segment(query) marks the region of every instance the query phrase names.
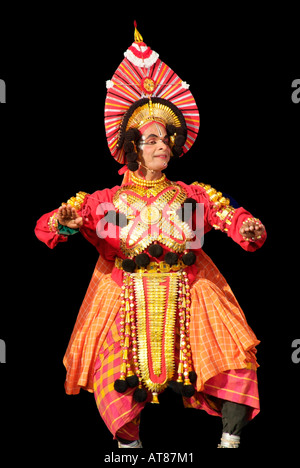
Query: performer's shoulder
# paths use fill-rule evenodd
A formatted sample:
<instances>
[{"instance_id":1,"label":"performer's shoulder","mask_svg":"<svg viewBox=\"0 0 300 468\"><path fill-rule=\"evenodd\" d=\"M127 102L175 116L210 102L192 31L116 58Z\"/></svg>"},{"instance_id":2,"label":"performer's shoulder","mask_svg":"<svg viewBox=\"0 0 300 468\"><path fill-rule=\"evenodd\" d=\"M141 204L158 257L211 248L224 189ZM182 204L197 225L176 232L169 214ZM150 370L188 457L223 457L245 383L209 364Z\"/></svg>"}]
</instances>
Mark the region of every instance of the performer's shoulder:
<instances>
[{"instance_id":1,"label":"performer's shoulder","mask_svg":"<svg viewBox=\"0 0 300 468\"><path fill-rule=\"evenodd\" d=\"M177 184L189 191L200 192L204 192L212 186L205 184L201 182L196 181L191 183L186 183L182 181L175 181L177 182L172 182L173 184Z\"/></svg>"}]
</instances>

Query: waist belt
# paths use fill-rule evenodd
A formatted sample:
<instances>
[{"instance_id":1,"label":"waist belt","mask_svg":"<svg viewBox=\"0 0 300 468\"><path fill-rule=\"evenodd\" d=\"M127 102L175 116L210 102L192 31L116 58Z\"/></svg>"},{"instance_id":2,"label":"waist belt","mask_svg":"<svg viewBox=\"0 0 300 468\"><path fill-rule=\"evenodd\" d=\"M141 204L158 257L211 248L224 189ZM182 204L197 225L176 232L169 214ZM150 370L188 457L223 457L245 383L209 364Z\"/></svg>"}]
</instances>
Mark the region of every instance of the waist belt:
<instances>
[{"instance_id":1,"label":"waist belt","mask_svg":"<svg viewBox=\"0 0 300 468\"><path fill-rule=\"evenodd\" d=\"M140 268L142 267L138 267L133 271L136 273L141 273L146 272L155 273L160 272L162 273L177 272L187 268L187 265L186 265L179 259L177 264L173 265L172 266L167 263L163 261L157 262L150 262L146 267ZM122 264L123 260L122 258L116 257L115 262L115 266L120 269L123 270Z\"/></svg>"}]
</instances>

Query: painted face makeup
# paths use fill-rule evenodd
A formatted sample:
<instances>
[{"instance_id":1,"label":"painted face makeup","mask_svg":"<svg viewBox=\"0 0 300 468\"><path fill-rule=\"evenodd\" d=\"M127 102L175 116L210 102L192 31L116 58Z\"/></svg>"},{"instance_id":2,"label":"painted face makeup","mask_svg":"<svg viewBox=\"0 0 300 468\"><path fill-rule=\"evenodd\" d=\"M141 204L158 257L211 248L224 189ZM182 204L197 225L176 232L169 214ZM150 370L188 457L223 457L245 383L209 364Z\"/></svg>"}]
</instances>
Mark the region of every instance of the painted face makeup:
<instances>
[{"instance_id":1,"label":"painted face makeup","mask_svg":"<svg viewBox=\"0 0 300 468\"><path fill-rule=\"evenodd\" d=\"M153 122L144 129L141 140L139 144L140 154L140 164L152 172L161 171L167 167L171 155L170 142L169 136L167 134L165 127L159 123Z\"/></svg>"}]
</instances>

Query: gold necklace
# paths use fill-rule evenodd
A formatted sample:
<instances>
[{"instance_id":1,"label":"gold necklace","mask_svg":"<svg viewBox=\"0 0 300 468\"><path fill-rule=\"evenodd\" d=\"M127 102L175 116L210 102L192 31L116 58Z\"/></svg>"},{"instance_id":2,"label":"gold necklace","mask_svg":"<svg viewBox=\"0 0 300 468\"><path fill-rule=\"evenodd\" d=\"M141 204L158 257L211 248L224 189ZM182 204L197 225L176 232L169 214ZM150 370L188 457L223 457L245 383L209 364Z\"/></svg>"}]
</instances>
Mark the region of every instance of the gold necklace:
<instances>
[{"instance_id":1,"label":"gold necklace","mask_svg":"<svg viewBox=\"0 0 300 468\"><path fill-rule=\"evenodd\" d=\"M165 181L166 177L165 173L164 175L163 173L162 177L157 180L152 181L146 180L136 176L133 174L131 174L131 180L133 184L142 187L146 187L151 188L156 186L161 183Z\"/></svg>"}]
</instances>

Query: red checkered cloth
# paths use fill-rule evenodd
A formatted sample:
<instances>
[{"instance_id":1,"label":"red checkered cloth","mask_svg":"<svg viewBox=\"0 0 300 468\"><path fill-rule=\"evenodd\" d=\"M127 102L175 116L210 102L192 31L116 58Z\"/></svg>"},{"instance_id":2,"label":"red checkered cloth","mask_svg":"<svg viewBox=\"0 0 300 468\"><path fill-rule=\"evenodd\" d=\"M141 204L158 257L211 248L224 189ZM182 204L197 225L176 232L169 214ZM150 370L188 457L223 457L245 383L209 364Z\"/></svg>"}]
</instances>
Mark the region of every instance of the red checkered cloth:
<instances>
[{"instance_id":1,"label":"red checkered cloth","mask_svg":"<svg viewBox=\"0 0 300 468\"><path fill-rule=\"evenodd\" d=\"M107 335L113 324L121 305L120 297L121 289L111 278L111 272L113 268L113 263L105 260L101 256L99 258L86 294L78 315L63 361L67 371L67 375L65 385L65 390L67 394L78 394L81 388L93 392L93 381L95 361L99 354L100 349Z\"/></svg>"},{"instance_id":2,"label":"red checkered cloth","mask_svg":"<svg viewBox=\"0 0 300 468\"><path fill-rule=\"evenodd\" d=\"M194 368L197 374L197 394L190 399L185 399L185 405L203 409L211 414L220 415L219 409L213 407L209 399L210 395L249 405L252 409L251 418L259 411L259 402L256 377L256 346L259 342L250 328L240 307L228 284L215 265L201 250L197 257L198 274L191 286L191 310L190 337ZM100 257L98 261L91 281L78 316L64 360L67 369L66 392L70 394L79 393L81 387L95 393L96 401L100 412L109 429L114 434L138 416L145 403L137 403L132 400L133 389L128 389L124 395L114 391L113 384L120 374L121 354L117 322L120 305L120 287L112 280L111 273L113 264ZM137 431L131 428L130 433L135 436Z\"/></svg>"},{"instance_id":3,"label":"red checkered cloth","mask_svg":"<svg viewBox=\"0 0 300 468\"><path fill-rule=\"evenodd\" d=\"M115 438L120 437L131 441L139 439L139 428L140 414L146 403L151 401L152 397L151 392L148 392L148 399L142 403L138 403L133 400L134 389L128 388L126 392L122 394L114 390L114 381L120 377L120 368L122 361L122 353L119 340L118 329L119 315L116 320L106 338L101 349L95 364L94 387L94 395L99 412L106 425ZM210 379L206 383L202 392L196 392L192 398L183 397L185 407L201 409L212 415L221 416L220 406L210 396L245 404L249 407L249 419L253 418L259 411L259 402L256 372L256 364L249 362L247 368L223 372ZM177 327L175 361L176 368L178 364L179 346L179 333ZM177 372L172 379L177 380Z\"/></svg>"},{"instance_id":4,"label":"red checkered cloth","mask_svg":"<svg viewBox=\"0 0 300 468\"><path fill-rule=\"evenodd\" d=\"M252 368L256 369L256 346L259 342L246 320L245 316L228 284L212 261L202 250L197 257L197 265L198 271L196 279L191 288L191 311L190 338L194 367L197 374L197 390L202 392L206 381L222 372L235 369L243 369L249 367L250 363Z\"/></svg>"},{"instance_id":5,"label":"red checkered cloth","mask_svg":"<svg viewBox=\"0 0 300 468\"><path fill-rule=\"evenodd\" d=\"M138 403L133 400L133 395L134 389L130 388L122 394L114 390L114 382L119 377L122 358L119 342L108 347L100 353L99 357L96 362L94 380L94 395L98 409L103 420L112 434L116 437L117 431L119 437L129 440L135 440L139 439L139 421L139 414L147 402Z\"/></svg>"}]
</instances>

